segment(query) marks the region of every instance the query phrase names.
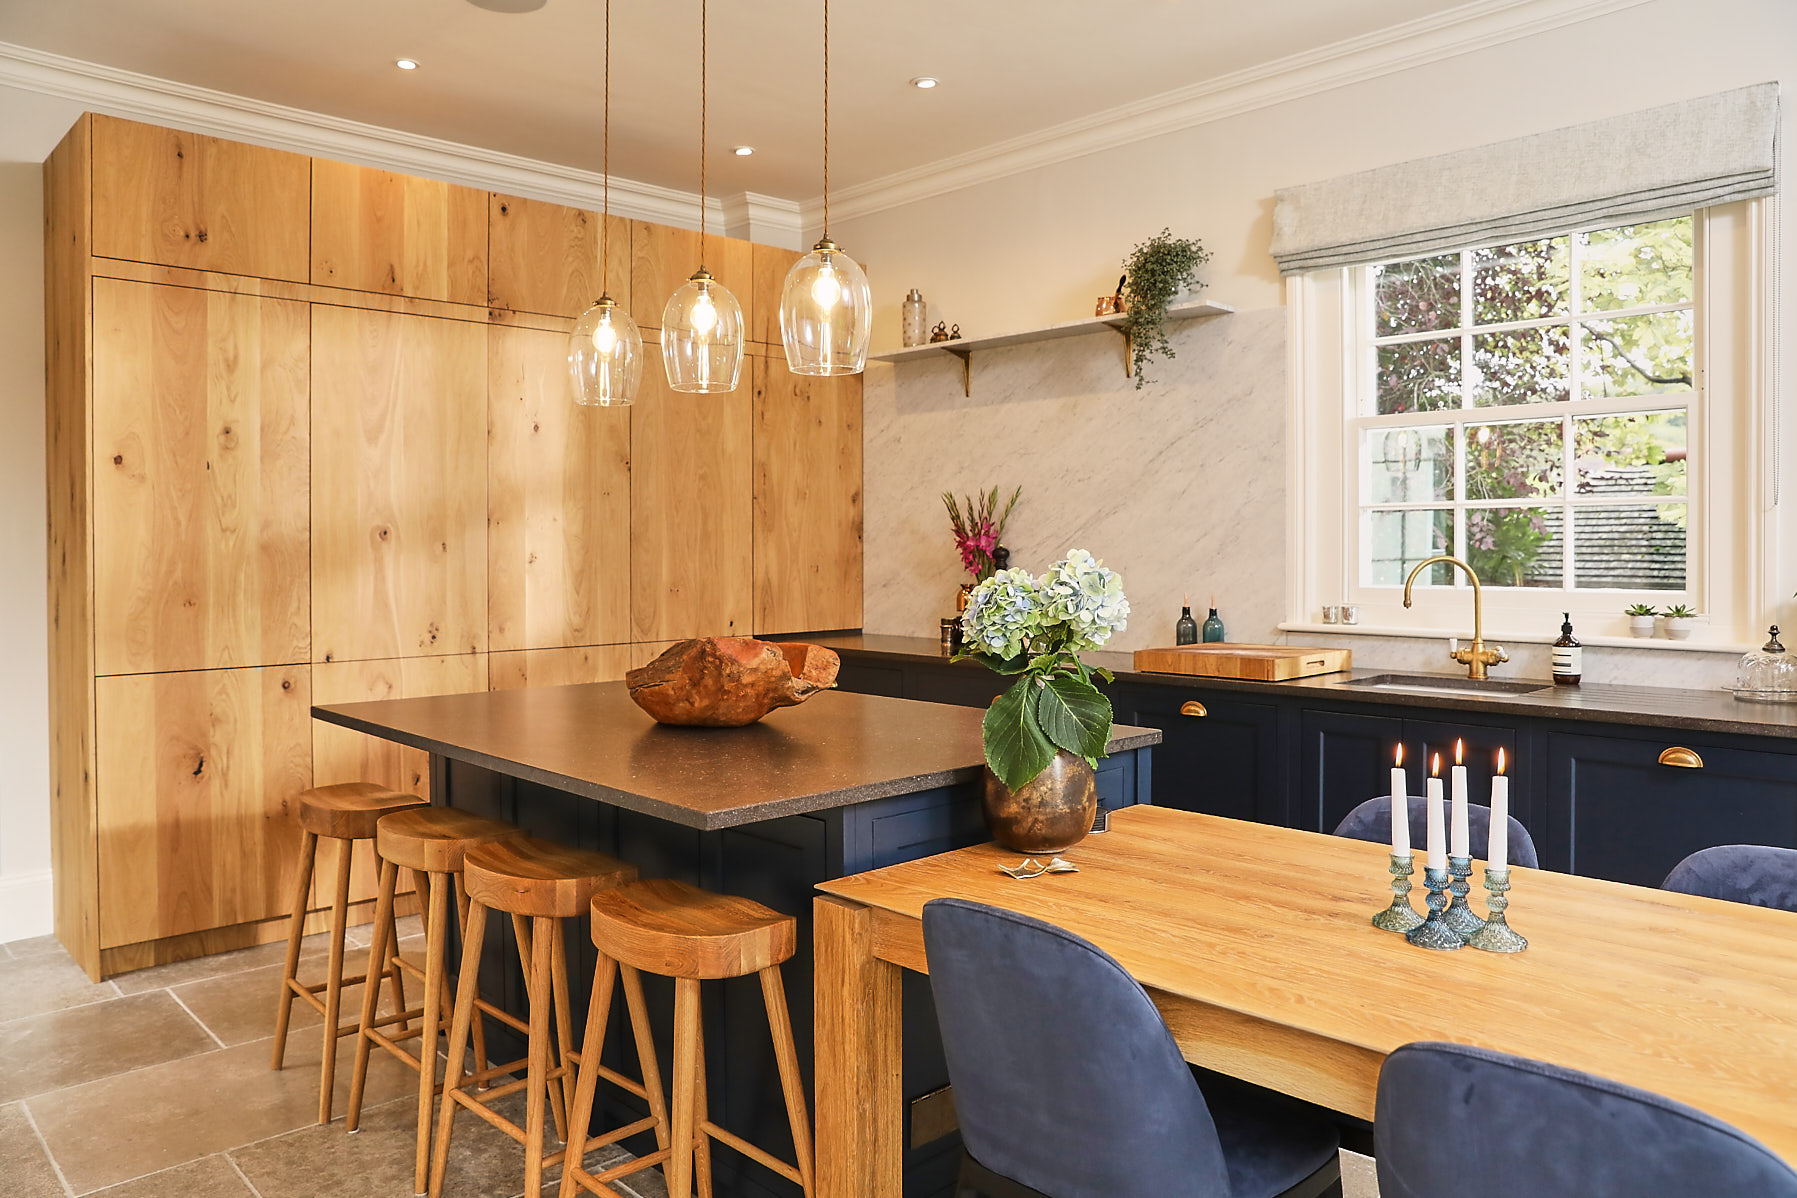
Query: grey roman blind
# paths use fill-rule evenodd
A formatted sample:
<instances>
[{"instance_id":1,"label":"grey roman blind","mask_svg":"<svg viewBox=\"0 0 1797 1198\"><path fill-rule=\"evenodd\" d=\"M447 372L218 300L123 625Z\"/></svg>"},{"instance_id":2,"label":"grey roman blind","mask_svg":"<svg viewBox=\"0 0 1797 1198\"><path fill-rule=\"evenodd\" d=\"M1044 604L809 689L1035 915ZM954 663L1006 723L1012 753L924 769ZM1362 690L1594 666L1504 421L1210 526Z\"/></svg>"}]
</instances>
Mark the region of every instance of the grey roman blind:
<instances>
[{"instance_id":1,"label":"grey roman blind","mask_svg":"<svg viewBox=\"0 0 1797 1198\"><path fill-rule=\"evenodd\" d=\"M1775 191L1778 84L1766 83L1602 120L1277 191L1272 252L1283 274L1422 255L1482 244L1498 244L1566 230L1656 219L1699 208L1767 195Z\"/></svg>"}]
</instances>

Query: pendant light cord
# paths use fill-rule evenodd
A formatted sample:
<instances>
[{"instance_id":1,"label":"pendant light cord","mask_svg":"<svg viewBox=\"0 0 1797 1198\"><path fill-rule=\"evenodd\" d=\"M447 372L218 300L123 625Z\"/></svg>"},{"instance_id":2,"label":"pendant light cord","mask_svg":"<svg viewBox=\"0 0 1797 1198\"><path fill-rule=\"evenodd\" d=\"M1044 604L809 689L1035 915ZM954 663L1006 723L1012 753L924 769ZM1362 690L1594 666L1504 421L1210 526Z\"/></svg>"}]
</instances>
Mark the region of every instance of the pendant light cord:
<instances>
[{"instance_id":1,"label":"pendant light cord","mask_svg":"<svg viewBox=\"0 0 1797 1198\"><path fill-rule=\"evenodd\" d=\"M700 269L703 270L706 251L707 218L706 197L707 183L706 166L707 64L707 50L708 0L701 0L701 116L700 161Z\"/></svg>"},{"instance_id":2,"label":"pendant light cord","mask_svg":"<svg viewBox=\"0 0 1797 1198\"><path fill-rule=\"evenodd\" d=\"M602 269L600 282L602 294L608 294L609 260L609 177L610 92L609 81L611 14L611 0L605 0L604 19L603 87L604 91L603 110L603 188L601 232L602 251L601 256Z\"/></svg>"},{"instance_id":3,"label":"pendant light cord","mask_svg":"<svg viewBox=\"0 0 1797 1198\"><path fill-rule=\"evenodd\" d=\"M829 67L830 55L829 18L830 9L829 0L824 0L823 9L823 240L829 240L829 91Z\"/></svg>"}]
</instances>

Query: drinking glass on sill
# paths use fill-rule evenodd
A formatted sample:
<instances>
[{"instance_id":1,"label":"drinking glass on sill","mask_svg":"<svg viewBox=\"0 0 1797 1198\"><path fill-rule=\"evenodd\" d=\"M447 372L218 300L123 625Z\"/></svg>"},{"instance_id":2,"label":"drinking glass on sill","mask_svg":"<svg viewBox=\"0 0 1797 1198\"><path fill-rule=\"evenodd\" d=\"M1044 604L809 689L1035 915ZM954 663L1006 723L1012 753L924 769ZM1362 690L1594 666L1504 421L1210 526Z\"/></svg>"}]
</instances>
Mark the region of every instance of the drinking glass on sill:
<instances>
[{"instance_id":1,"label":"drinking glass on sill","mask_svg":"<svg viewBox=\"0 0 1797 1198\"><path fill-rule=\"evenodd\" d=\"M1346 625L1354 625L1358 623L1358 606L1353 604L1342 604L1339 609L1339 623Z\"/></svg>"},{"instance_id":2,"label":"drinking glass on sill","mask_svg":"<svg viewBox=\"0 0 1797 1198\"><path fill-rule=\"evenodd\" d=\"M1327 624L1336 624L1341 622L1342 610L1341 605L1327 604L1322 606L1322 623Z\"/></svg>"}]
</instances>

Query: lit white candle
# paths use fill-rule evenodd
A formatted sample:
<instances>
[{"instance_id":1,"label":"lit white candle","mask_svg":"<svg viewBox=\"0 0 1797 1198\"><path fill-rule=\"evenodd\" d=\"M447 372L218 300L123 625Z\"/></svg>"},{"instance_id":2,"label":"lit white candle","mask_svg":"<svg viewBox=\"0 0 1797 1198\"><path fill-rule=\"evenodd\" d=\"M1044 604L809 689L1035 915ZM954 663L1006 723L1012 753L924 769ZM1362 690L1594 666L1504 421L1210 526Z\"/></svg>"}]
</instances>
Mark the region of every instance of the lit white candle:
<instances>
[{"instance_id":1,"label":"lit white candle","mask_svg":"<svg viewBox=\"0 0 1797 1198\"><path fill-rule=\"evenodd\" d=\"M1504 773L1506 764L1504 750L1499 748L1490 799L1491 819L1488 843L1487 867L1494 872L1507 873L1508 776Z\"/></svg>"},{"instance_id":2,"label":"lit white candle","mask_svg":"<svg viewBox=\"0 0 1797 1198\"><path fill-rule=\"evenodd\" d=\"M1403 765L1403 744L1397 746L1395 764L1391 771L1390 809L1391 813L1391 855L1401 857L1409 857L1412 852L1408 820L1407 777Z\"/></svg>"},{"instance_id":3,"label":"lit white candle","mask_svg":"<svg viewBox=\"0 0 1797 1198\"><path fill-rule=\"evenodd\" d=\"M1468 816L1468 785L1466 768L1463 763L1463 741L1457 739L1455 747L1455 763L1451 775L1451 818L1449 851L1452 856L1464 858L1470 856Z\"/></svg>"},{"instance_id":4,"label":"lit white candle","mask_svg":"<svg viewBox=\"0 0 1797 1198\"><path fill-rule=\"evenodd\" d=\"M1445 871L1447 865L1446 858L1445 831L1442 782L1439 775L1440 756L1435 754L1430 775L1427 781L1427 850L1426 867L1431 870Z\"/></svg>"}]
</instances>

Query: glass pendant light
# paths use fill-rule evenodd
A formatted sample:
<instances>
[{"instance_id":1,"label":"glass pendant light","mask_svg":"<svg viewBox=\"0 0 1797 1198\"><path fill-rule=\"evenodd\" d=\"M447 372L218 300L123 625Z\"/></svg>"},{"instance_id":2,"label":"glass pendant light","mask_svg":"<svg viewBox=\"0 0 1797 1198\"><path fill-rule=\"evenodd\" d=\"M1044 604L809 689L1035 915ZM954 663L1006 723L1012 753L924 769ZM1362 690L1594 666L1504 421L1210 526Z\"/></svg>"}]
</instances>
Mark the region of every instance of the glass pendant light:
<instances>
[{"instance_id":1,"label":"glass pendant light","mask_svg":"<svg viewBox=\"0 0 1797 1198\"><path fill-rule=\"evenodd\" d=\"M633 402L642 374L643 342L637 325L630 315L615 303L605 286L609 263L609 90L610 0L605 0L603 213L601 224L601 296L578 320L571 335L568 359L576 403L591 406L625 406Z\"/></svg>"},{"instance_id":2,"label":"glass pendant light","mask_svg":"<svg viewBox=\"0 0 1797 1198\"><path fill-rule=\"evenodd\" d=\"M701 0L700 267L670 298L663 313L661 338L662 354L669 385L674 391L690 393L720 393L735 390L742 365L743 325L741 306L728 289L719 284L703 266L706 243L706 92L708 0Z\"/></svg>"},{"instance_id":3,"label":"glass pendant light","mask_svg":"<svg viewBox=\"0 0 1797 1198\"><path fill-rule=\"evenodd\" d=\"M812 252L793 265L785 280L780 308L781 333L789 369L799 375L824 376L856 374L864 369L872 323L871 287L861 267L835 244L829 234L829 2L824 0L823 177L823 233Z\"/></svg>"}]
</instances>

